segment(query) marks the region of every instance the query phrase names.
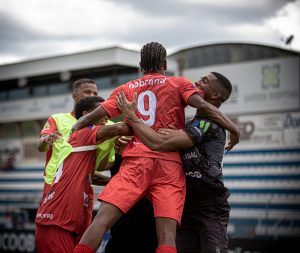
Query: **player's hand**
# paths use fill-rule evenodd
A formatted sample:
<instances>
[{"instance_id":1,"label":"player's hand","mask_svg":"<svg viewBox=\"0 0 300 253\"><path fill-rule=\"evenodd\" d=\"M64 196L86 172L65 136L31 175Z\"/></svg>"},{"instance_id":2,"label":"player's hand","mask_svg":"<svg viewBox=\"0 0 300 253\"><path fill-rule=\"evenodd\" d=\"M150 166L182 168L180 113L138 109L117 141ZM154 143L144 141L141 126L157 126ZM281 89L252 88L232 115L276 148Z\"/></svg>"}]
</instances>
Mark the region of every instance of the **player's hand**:
<instances>
[{"instance_id":1,"label":"player's hand","mask_svg":"<svg viewBox=\"0 0 300 253\"><path fill-rule=\"evenodd\" d=\"M87 115L82 115L84 116L81 116L73 126L71 130L71 133L75 132L75 131L83 128L87 126L88 126L88 124L86 118L87 120Z\"/></svg>"},{"instance_id":2,"label":"player's hand","mask_svg":"<svg viewBox=\"0 0 300 253\"><path fill-rule=\"evenodd\" d=\"M116 153L121 154L122 154L123 151L129 142L131 141L132 137L133 136L122 136L118 138L115 144L115 149Z\"/></svg>"},{"instance_id":3,"label":"player's hand","mask_svg":"<svg viewBox=\"0 0 300 253\"><path fill-rule=\"evenodd\" d=\"M239 129L238 131L234 133L230 133L229 142L225 148L228 151L230 151L235 145L239 143L240 135Z\"/></svg>"},{"instance_id":4,"label":"player's hand","mask_svg":"<svg viewBox=\"0 0 300 253\"><path fill-rule=\"evenodd\" d=\"M44 141L49 145L51 146L54 144L52 143L59 139L62 135L59 131L54 131L54 132L45 137Z\"/></svg>"},{"instance_id":5,"label":"player's hand","mask_svg":"<svg viewBox=\"0 0 300 253\"><path fill-rule=\"evenodd\" d=\"M122 90L122 93L118 93L116 97L116 101L118 109L122 112L124 116L134 115L137 107L137 94L136 92L134 93L132 102L129 102L126 97L125 93Z\"/></svg>"}]
</instances>

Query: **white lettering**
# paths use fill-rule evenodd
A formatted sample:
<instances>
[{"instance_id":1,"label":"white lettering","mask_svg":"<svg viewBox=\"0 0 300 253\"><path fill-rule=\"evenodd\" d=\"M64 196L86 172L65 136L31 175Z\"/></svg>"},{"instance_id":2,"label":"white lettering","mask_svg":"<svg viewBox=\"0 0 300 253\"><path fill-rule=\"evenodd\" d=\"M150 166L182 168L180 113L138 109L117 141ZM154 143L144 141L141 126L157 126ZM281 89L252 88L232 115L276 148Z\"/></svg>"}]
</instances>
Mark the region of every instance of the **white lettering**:
<instances>
[{"instance_id":1,"label":"white lettering","mask_svg":"<svg viewBox=\"0 0 300 253\"><path fill-rule=\"evenodd\" d=\"M189 177L197 178L201 178L202 176L202 174L201 173L196 171L197 172L186 172L185 175Z\"/></svg>"},{"instance_id":2,"label":"white lettering","mask_svg":"<svg viewBox=\"0 0 300 253\"><path fill-rule=\"evenodd\" d=\"M53 214L43 213L38 213L36 216L36 218L45 219L51 219L51 221L54 217L54 215Z\"/></svg>"},{"instance_id":3,"label":"white lettering","mask_svg":"<svg viewBox=\"0 0 300 253\"><path fill-rule=\"evenodd\" d=\"M129 86L127 86L131 89L139 87L141 87L149 85L161 84L165 84L167 80L167 78L155 78L153 79L148 79L136 81L133 83L129 83Z\"/></svg>"},{"instance_id":4,"label":"white lettering","mask_svg":"<svg viewBox=\"0 0 300 253\"><path fill-rule=\"evenodd\" d=\"M55 194L55 191L51 192L48 192L48 193L43 202L44 205L48 200L54 199L53 198Z\"/></svg>"},{"instance_id":5,"label":"white lettering","mask_svg":"<svg viewBox=\"0 0 300 253\"><path fill-rule=\"evenodd\" d=\"M197 156L196 152L190 152L183 155L183 160L189 160L187 159L197 158Z\"/></svg>"},{"instance_id":6,"label":"white lettering","mask_svg":"<svg viewBox=\"0 0 300 253\"><path fill-rule=\"evenodd\" d=\"M16 252L14 251L21 252L35 252L35 237L33 233L19 233L21 234L5 232L6 233L0 234L0 250L2 253L2 250L10 252Z\"/></svg>"},{"instance_id":7,"label":"white lettering","mask_svg":"<svg viewBox=\"0 0 300 253\"><path fill-rule=\"evenodd\" d=\"M146 120L141 119L146 125L150 126L154 125L156 116L156 110L157 100L155 95L152 91L148 90L145 91L139 94L138 98L138 102L137 107L138 111L144 116L148 116L149 118ZM145 108L145 97L147 96L149 101L148 104L148 109Z\"/></svg>"}]
</instances>

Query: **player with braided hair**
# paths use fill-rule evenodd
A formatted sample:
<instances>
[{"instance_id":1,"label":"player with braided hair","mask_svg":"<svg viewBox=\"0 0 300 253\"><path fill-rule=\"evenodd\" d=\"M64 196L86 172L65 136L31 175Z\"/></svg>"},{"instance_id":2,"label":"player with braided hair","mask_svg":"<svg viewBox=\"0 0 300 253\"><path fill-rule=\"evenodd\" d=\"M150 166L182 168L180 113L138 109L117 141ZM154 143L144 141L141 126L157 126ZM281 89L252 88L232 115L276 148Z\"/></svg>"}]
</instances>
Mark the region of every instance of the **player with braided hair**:
<instances>
[{"instance_id":1,"label":"player with braided hair","mask_svg":"<svg viewBox=\"0 0 300 253\"><path fill-rule=\"evenodd\" d=\"M158 243L157 253L176 253L176 225L180 222L183 210L185 194L185 178L182 168L181 158L178 152L165 152L153 151L142 143L138 137L135 135L122 154L123 160L119 173L115 175L98 197L102 202L95 218L82 237L80 242L72 252L95 252L98 248L106 231L143 196L147 196L153 204ZM116 101L117 94L124 92L127 98L132 101L133 95L137 93L137 115L143 122L156 131L160 128L165 128L170 125L174 125L178 129L183 129L185 121L184 108L188 105L197 108L198 112L219 124L231 133L230 142L227 148L231 149L239 140L239 130L227 117L216 108L203 100L203 92L199 92L191 82L184 77L165 76L164 72L167 68L166 50L160 43L152 42L142 46L140 66L145 76L126 83L117 88L108 99L92 112L80 118L74 126L73 131L94 123L97 119L107 116L112 118L120 114Z\"/></svg>"},{"instance_id":2,"label":"player with braided hair","mask_svg":"<svg viewBox=\"0 0 300 253\"><path fill-rule=\"evenodd\" d=\"M141 59L140 66L143 72L147 72L149 73L154 72L162 67L163 67L164 62L166 59L166 51L164 47L160 44L156 42L152 42L147 44L142 48L141 53Z\"/></svg>"}]
</instances>

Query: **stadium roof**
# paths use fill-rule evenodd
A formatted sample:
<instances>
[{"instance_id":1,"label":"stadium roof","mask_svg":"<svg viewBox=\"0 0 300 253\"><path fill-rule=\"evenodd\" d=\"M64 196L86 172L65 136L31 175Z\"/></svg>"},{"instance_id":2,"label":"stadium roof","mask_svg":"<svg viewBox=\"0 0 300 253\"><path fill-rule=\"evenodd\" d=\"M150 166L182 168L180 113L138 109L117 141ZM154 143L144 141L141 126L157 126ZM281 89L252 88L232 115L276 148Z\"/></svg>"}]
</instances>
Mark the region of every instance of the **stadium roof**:
<instances>
[{"instance_id":1,"label":"stadium roof","mask_svg":"<svg viewBox=\"0 0 300 253\"><path fill-rule=\"evenodd\" d=\"M84 69L109 66L114 65L122 65L132 67L138 67L139 57L139 51L130 50L115 46L117 47L113 47L90 51L60 56L39 59L27 61L4 65L0 65L0 80L6 80L22 78L30 76L45 75L53 73Z\"/></svg>"}]
</instances>

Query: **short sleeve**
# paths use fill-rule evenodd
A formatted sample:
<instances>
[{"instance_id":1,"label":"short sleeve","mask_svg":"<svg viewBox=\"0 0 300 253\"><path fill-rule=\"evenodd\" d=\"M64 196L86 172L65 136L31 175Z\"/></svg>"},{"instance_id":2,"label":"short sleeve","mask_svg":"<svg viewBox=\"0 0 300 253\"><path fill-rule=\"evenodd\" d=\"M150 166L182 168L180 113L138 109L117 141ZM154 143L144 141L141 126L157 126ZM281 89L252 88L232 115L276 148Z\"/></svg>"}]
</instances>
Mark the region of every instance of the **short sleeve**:
<instances>
[{"instance_id":1,"label":"short sleeve","mask_svg":"<svg viewBox=\"0 0 300 253\"><path fill-rule=\"evenodd\" d=\"M123 85L115 89L108 99L101 104L101 105L105 111L106 111L110 118L113 118L121 114L120 113L120 112L118 108L117 109L116 100L117 93L122 91L123 89Z\"/></svg>"},{"instance_id":2,"label":"short sleeve","mask_svg":"<svg viewBox=\"0 0 300 253\"><path fill-rule=\"evenodd\" d=\"M191 126L185 127L184 130L189 136L193 141L194 146L195 145L198 145L200 143L205 139L202 133L200 132L198 132L197 127L196 127L192 125Z\"/></svg>"},{"instance_id":3,"label":"short sleeve","mask_svg":"<svg viewBox=\"0 0 300 253\"><path fill-rule=\"evenodd\" d=\"M202 90L198 90L188 79L182 77L181 79L180 88L180 93L184 101L187 103L190 96L194 94L198 94L203 98L204 96L204 92Z\"/></svg>"},{"instance_id":4,"label":"short sleeve","mask_svg":"<svg viewBox=\"0 0 300 253\"><path fill-rule=\"evenodd\" d=\"M76 142L77 143L74 143L70 142L71 145L77 146L96 145L97 143L97 136L96 138L97 132L101 126L89 126L75 132L73 137Z\"/></svg>"},{"instance_id":5,"label":"short sleeve","mask_svg":"<svg viewBox=\"0 0 300 253\"><path fill-rule=\"evenodd\" d=\"M55 122L54 118L50 117L49 117L44 126L42 130L41 131L40 135L46 134L50 134L57 130L56 122Z\"/></svg>"}]
</instances>

